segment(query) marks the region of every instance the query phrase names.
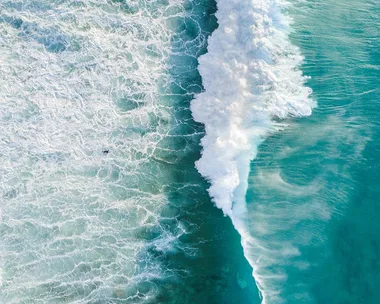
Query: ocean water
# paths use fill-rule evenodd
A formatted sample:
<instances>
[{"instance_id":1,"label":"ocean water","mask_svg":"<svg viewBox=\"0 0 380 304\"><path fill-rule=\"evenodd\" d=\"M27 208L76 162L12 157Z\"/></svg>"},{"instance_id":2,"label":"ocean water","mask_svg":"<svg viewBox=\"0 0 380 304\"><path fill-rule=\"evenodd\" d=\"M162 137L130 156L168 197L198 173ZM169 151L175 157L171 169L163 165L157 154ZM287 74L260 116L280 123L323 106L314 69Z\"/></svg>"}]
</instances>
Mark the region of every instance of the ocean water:
<instances>
[{"instance_id":1,"label":"ocean water","mask_svg":"<svg viewBox=\"0 0 380 304\"><path fill-rule=\"evenodd\" d=\"M202 91L202 83L197 68L197 57L206 52L207 38L216 27L215 3L206 1L0 1L1 129L0 161L1 165L0 278L0 303L228 303L234 300L244 303L258 295L248 262L244 259L238 234L221 211L214 207L207 193L208 185L194 167L194 163L200 156L199 140L204 134L203 126L194 122L189 106L194 94Z\"/></svg>"},{"instance_id":2,"label":"ocean water","mask_svg":"<svg viewBox=\"0 0 380 304\"><path fill-rule=\"evenodd\" d=\"M128 303L216 303L378 303L380 240L378 235L380 130L378 112L380 69L380 4L377 0L317 1L245 0L81 0L0 0L0 183L0 303L75 303L79 304Z\"/></svg>"},{"instance_id":3,"label":"ocean water","mask_svg":"<svg viewBox=\"0 0 380 304\"><path fill-rule=\"evenodd\" d=\"M257 239L257 246L250 249L250 257L256 260L256 267L268 303L376 303L380 302L379 283L379 213L379 144L380 56L380 5L378 1L298 1L288 12L294 17L292 41L300 47L305 58L302 70L311 77L306 84L313 89L312 98L318 101L318 107L308 119L292 119L284 131L272 136L260 147L258 157L252 162L249 183L248 201L251 214L251 232Z\"/></svg>"},{"instance_id":4,"label":"ocean water","mask_svg":"<svg viewBox=\"0 0 380 304\"><path fill-rule=\"evenodd\" d=\"M203 150L201 159L196 164L199 171L211 181L210 194L219 208L232 219L233 225L241 235L245 256L253 268L253 273L263 303L376 303L380 302L379 285L379 204L378 191L379 145L378 102L380 95L379 85L380 5L378 1L291 1L287 3L276 1L218 1L218 13L219 27L209 39L208 53L199 59L205 92L197 96L192 105L195 119L206 125L206 135L202 140Z\"/></svg>"}]
</instances>

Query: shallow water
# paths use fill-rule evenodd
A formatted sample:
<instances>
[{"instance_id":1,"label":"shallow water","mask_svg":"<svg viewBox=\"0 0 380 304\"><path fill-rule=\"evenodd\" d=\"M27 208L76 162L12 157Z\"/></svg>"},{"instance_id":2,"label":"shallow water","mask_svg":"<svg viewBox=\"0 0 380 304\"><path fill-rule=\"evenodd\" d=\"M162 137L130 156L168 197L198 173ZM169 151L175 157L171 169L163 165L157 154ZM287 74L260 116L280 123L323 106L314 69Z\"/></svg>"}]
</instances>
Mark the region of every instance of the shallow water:
<instances>
[{"instance_id":1,"label":"shallow water","mask_svg":"<svg viewBox=\"0 0 380 304\"><path fill-rule=\"evenodd\" d=\"M41 1L2 1L0 21L1 65L1 172L2 194L0 232L2 243L0 251L1 275L0 302L5 303L190 303L198 302L228 303L232 297L245 301L249 295L257 293L248 263L243 258L238 236L231 224L211 203L206 191L207 186L194 167L194 162L199 156L199 140L203 133L202 126L192 121L189 104L193 94L202 91L201 80L197 71L197 56L205 51L207 36L217 26L214 18L215 4L206 2L158 1Z\"/></svg>"}]
</instances>

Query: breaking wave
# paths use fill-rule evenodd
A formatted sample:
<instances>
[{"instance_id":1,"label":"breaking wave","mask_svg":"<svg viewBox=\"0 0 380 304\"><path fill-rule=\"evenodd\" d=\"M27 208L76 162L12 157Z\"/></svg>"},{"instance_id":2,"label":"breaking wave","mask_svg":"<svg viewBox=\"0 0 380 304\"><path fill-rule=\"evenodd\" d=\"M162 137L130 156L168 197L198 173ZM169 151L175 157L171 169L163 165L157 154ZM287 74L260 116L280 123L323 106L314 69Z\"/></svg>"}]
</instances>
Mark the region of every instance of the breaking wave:
<instances>
[{"instance_id":1,"label":"breaking wave","mask_svg":"<svg viewBox=\"0 0 380 304\"><path fill-rule=\"evenodd\" d=\"M205 125L206 134L201 142L203 147L202 158L195 163L198 170L211 184L209 192L216 205L223 210L224 214L230 216L235 227L242 236L242 244L246 252L247 244L254 241L248 231L246 205L245 199L250 163L256 156L258 147L271 133L286 126L280 120L292 116L309 116L317 103L310 97L311 89L304 85L307 79L299 68L303 60L298 48L289 41L291 19L283 12L288 4L282 1L272 0L251 1L247 0L239 1L217 0L218 10L216 14L219 26L209 39L208 53L199 58L199 68L205 90L192 101L191 108L195 120ZM263 282L255 274L260 264L250 259L254 276L263 299L266 303L266 293Z\"/></svg>"}]
</instances>

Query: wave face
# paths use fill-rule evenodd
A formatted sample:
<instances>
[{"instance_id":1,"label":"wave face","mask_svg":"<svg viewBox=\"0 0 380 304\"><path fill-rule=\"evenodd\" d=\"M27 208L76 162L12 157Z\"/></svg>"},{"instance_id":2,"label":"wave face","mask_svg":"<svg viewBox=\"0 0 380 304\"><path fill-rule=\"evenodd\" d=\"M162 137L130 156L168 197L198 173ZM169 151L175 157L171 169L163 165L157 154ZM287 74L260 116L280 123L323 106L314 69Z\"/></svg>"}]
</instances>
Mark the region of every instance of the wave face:
<instances>
[{"instance_id":1,"label":"wave face","mask_svg":"<svg viewBox=\"0 0 380 304\"><path fill-rule=\"evenodd\" d=\"M205 90L194 99L190 106L195 120L205 125L206 133L201 142L203 147L201 159L195 163L200 173L210 181L211 185L209 192L216 205L223 210L224 214L230 216L236 228L242 236L242 242L245 252L254 239L248 234L246 204L245 199L250 163L256 156L258 147L271 133L284 127L278 120L292 116L309 116L316 104L310 97L311 89L304 85L307 79L299 69L303 59L298 48L288 40L290 19L282 13L286 6L285 2L268 0L260 1L235 1L217 0L218 10L216 14L219 26L209 39L208 53L199 58L199 68ZM257 263L246 255L254 269L253 273L263 298L263 304L267 301L265 285L255 273Z\"/></svg>"},{"instance_id":2,"label":"wave face","mask_svg":"<svg viewBox=\"0 0 380 304\"><path fill-rule=\"evenodd\" d=\"M311 77L307 84L313 88L313 96L318 102L318 107L308 119L291 119L286 130L268 138L260 147L259 153L251 165L247 198L249 217L249 231L255 240L246 245L246 254L255 264L255 275L261 283L268 303L306 303L310 304L325 303L379 303L380 266L377 261L380 254L379 217L379 202L380 126L379 122L380 36L378 26L380 19L380 7L377 1L351 0L347 1L304 0L295 1L289 12L294 19L291 38L301 49L305 57L303 72ZM347 23L347 15L352 22Z\"/></svg>"}]
</instances>

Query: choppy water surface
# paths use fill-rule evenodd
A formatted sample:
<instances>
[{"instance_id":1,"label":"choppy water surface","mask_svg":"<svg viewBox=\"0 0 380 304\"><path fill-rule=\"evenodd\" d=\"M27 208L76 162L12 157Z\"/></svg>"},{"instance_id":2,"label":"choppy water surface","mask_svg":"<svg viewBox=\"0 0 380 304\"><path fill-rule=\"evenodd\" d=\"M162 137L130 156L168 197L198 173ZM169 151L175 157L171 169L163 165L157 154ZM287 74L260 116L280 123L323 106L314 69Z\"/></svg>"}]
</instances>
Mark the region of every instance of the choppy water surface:
<instances>
[{"instance_id":1,"label":"choppy water surface","mask_svg":"<svg viewBox=\"0 0 380 304\"><path fill-rule=\"evenodd\" d=\"M215 3L172 1L1 1L0 26L0 76L1 124L0 165L1 193L0 302L5 303L132 303L136 302L167 303L220 302L232 296L245 297L254 286L249 269L242 256L238 238L227 218L212 206L205 190L207 186L196 171L193 164L199 153L198 142L203 133L203 128L192 121L188 104L194 94L202 89L195 58L205 51L207 36L215 27ZM216 248L222 248L225 254L217 254Z\"/></svg>"},{"instance_id":2,"label":"choppy water surface","mask_svg":"<svg viewBox=\"0 0 380 304\"><path fill-rule=\"evenodd\" d=\"M0 298L0 303L211 303L379 303L379 270L378 197L380 134L378 119L379 82L380 6L377 0L321 1L292 1L288 3L278 0L241 1L123 0L30 0L16 1L0 0Z\"/></svg>"},{"instance_id":3,"label":"choppy water surface","mask_svg":"<svg viewBox=\"0 0 380 304\"><path fill-rule=\"evenodd\" d=\"M160 142L171 127L170 107L158 104L158 84L168 53L170 41L169 30L164 24L174 14L167 11L176 9L175 2L169 8L164 2L138 3L132 6L110 1L28 1L21 2L3 1L1 15L1 124L1 178L4 186L1 229L2 303L43 303L104 301L115 298L134 299L149 297L155 292L144 292L152 287L146 284L140 289L135 288L142 282L149 282L151 277L161 277L165 275L159 264L150 259L147 250L150 245L165 249L186 229L179 224L175 231L170 232L159 226L159 214L166 201L163 191L167 174L164 167L154 160L161 148Z\"/></svg>"}]
</instances>

